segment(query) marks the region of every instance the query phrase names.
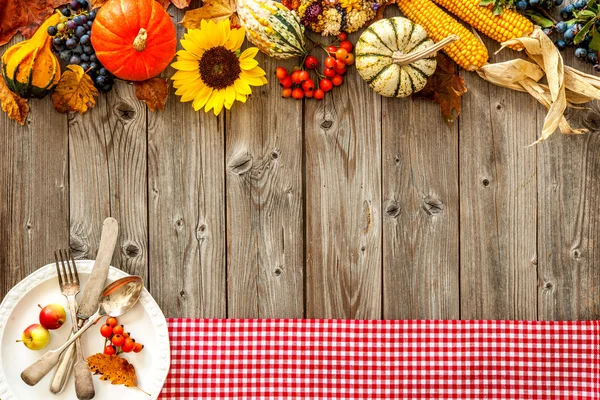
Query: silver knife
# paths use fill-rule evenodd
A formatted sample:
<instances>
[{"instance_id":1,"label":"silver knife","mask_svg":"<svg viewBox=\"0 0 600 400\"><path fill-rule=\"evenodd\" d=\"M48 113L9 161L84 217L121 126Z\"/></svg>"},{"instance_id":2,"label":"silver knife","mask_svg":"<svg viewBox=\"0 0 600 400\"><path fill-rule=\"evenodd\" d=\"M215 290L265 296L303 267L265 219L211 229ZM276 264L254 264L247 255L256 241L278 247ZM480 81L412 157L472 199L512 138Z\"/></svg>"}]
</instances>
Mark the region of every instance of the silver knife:
<instances>
[{"instance_id":1,"label":"silver knife","mask_svg":"<svg viewBox=\"0 0 600 400\"><path fill-rule=\"evenodd\" d=\"M105 282L108 274L110 264L118 236L118 222L113 218L109 217L104 220L98 252L92 271L83 291L77 314L78 318L78 325L81 326L97 309L99 296L102 290L105 286ZM76 382L78 373L83 379L87 378L88 369L85 361L80 357L75 361L76 350L75 344L66 350L56 370L51 382L50 391L55 394L59 393L63 390L72 367L75 367L76 377ZM94 396L92 387L92 393L85 394L81 397L90 398Z\"/></svg>"}]
</instances>

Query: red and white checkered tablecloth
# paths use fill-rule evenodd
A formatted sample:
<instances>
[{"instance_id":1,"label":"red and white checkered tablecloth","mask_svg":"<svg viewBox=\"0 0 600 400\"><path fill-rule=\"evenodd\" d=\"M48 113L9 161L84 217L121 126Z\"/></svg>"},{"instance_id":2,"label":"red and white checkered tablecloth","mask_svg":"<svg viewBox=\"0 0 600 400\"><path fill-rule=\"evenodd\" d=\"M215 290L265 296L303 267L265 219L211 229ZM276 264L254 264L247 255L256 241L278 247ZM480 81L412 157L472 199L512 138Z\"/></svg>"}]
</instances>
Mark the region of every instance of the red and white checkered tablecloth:
<instances>
[{"instance_id":1,"label":"red and white checkered tablecloth","mask_svg":"<svg viewBox=\"0 0 600 400\"><path fill-rule=\"evenodd\" d=\"M573 322L495 321L376 321L338 320L219 320L168 319L171 344L171 370L159 399L499 399L600 399L600 321Z\"/></svg>"}]
</instances>

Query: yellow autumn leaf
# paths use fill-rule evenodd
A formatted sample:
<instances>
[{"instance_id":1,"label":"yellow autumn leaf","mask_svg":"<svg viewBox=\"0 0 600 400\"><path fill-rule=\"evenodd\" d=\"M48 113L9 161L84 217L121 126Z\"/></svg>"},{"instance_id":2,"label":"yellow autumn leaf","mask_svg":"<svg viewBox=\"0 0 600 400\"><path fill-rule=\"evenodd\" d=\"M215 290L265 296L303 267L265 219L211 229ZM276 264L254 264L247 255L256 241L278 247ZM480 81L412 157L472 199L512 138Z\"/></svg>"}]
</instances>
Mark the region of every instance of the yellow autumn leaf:
<instances>
[{"instance_id":1,"label":"yellow autumn leaf","mask_svg":"<svg viewBox=\"0 0 600 400\"><path fill-rule=\"evenodd\" d=\"M90 76L86 74L82 67L78 65L69 65L61 77L52 95L52 99L56 110L62 113L69 112L78 112L82 114L95 106L98 93Z\"/></svg>"},{"instance_id":2,"label":"yellow autumn leaf","mask_svg":"<svg viewBox=\"0 0 600 400\"><path fill-rule=\"evenodd\" d=\"M229 18L236 12L236 2L233 0L208 0L204 2L202 7L187 11L184 16L180 24L187 29L199 29L202 20L212 20L216 22Z\"/></svg>"},{"instance_id":3,"label":"yellow autumn leaf","mask_svg":"<svg viewBox=\"0 0 600 400\"><path fill-rule=\"evenodd\" d=\"M2 106L2 110L7 113L8 117L22 125L24 125L29 109L26 99L20 97L14 93L9 89L1 75L0 76L0 101Z\"/></svg>"}]
</instances>

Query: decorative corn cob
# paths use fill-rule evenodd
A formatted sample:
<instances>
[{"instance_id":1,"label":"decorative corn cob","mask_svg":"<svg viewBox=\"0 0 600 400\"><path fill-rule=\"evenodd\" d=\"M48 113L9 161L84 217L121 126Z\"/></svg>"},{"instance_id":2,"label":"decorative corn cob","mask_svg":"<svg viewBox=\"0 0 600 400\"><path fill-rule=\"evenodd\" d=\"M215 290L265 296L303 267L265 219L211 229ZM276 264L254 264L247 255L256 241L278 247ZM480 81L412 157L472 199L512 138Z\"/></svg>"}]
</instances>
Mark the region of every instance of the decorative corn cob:
<instances>
[{"instance_id":1,"label":"decorative corn cob","mask_svg":"<svg viewBox=\"0 0 600 400\"><path fill-rule=\"evenodd\" d=\"M508 40L525 36L529 36L534 31L534 26L532 22L523 16L511 10L505 8L500 15L494 15L491 6L479 6L480 0L432 0L438 5L444 8L483 34L501 43ZM522 45L515 45L510 47L516 50L524 49Z\"/></svg>"},{"instance_id":2,"label":"decorative corn cob","mask_svg":"<svg viewBox=\"0 0 600 400\"><path fill-rule=\"evenodd\" d=\"M436 43L453 34L458 36L459 40L449 44L442 50L448 55L461 67L466 70L471 71L477 70L487 62L488 54L486 47L470 31L448 14L438 7L430 0L397 0L397 4L404 15L414 22L423 26L429 35Z\"/></svg>"}]
</instances>

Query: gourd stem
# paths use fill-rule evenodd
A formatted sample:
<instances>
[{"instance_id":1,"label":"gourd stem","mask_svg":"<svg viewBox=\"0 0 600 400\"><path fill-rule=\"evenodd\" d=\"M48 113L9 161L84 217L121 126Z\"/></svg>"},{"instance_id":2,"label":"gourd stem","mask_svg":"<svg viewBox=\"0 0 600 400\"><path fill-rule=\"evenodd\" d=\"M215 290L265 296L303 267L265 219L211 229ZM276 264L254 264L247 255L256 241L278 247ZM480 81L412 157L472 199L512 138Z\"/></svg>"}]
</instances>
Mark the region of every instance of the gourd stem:
<instances>
[{"instance_id":1,"label":"gourd stem","mask_svg":"<svg viewBox=\"0 0 600 400\"><path fill-rule=\"evenodd\" d=\"M453 34L449 36L437 43L425 49L407 54L405 54L398 52L394 52L392 55L392 59L393 63L401 66L406 65L427 57L436 52L440 50L449 44L459 39L458 36Z\"/></svg>"},{"instance_id":2,"label":"gourd stem","mask_svg":"<svg viewBox=\"0 0 600 400\"><path fill-rule=\"evenodd\" d=\"M141 28L138 33L133 43L133 47L136 51L140 52L144 50L146 46L147 34L147 33L146 29L142 28Z\"/></svg>"}]
</instances>

